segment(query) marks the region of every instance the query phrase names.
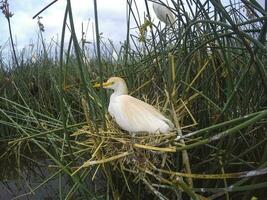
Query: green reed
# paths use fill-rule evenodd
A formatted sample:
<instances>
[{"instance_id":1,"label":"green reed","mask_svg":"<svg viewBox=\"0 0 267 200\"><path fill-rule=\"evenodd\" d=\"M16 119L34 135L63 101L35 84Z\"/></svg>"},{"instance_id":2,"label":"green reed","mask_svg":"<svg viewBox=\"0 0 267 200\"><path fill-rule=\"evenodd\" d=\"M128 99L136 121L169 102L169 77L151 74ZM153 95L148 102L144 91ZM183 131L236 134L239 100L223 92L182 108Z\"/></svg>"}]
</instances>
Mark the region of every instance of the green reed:
<instances>
[{"instance_id":1,"label":"green reed","mask_svg":"<svg viewBox=\"0 0 267 200\"><path fill-rule=\"evenodd\" d=\"M102 90L97 92L92 86L94 81L102 81L111 76L121 76L125 79L133 96L144 100L158 108L174 121L177 120L182 127L189 126L182 131L185 146L177 146L178 153L174 154L170 168L180 171L184 170L182 157L180 151L187 150L192 173L206 174L254 170L265 168L267 163L266 144L266 109L267 79L266 68L267 64L266 35L266 11L255 1L232 1L226 6L215 0L169 1L169 6L176 18L175 24L168 26L152 20L151 1L140 2L133 0L127 1L127 35L120 49L115 49L120 58L114 63L111 58L113 45L101 38L98 31L95 32L97 55L88 63L83 62L86 56L76 35L72 12L71 1L67 0L63 24L61 42L54 45L54 51L60 51L58 59L47 58L39 51L36 64L19 58L23 66L2 69L1 74L0 123L5 133L1 133L0 142L8 142L8 149L31 142L56 166L52 174L40 186L48 184L50 179L57 178L61 181L64 174L71 178L72 184L71 190L64 194L64 185L59 184L60 199L71 199L76 195L89 198L114 198L119 190L121 198L141 199L144 192L148 198L152 196L143 185L150 185L144 180L137 183L132 181L130 174L125 174L129 186L124 185L124 179L119 172L106 165L101 173L106 177L105 195L99 194L87 185L86 178L91 177L94 166L72 176L73 168L90 158L90 154L74 144L79 139L69 136L74 132L86 124L84 110L81 102L84 97L87 103L88 118L93 122L93 129L96 133L105 126L107 109L106 93ZM243 198L250 199L253 195L260 198L266 194L266 182L263 177L256 177L226 180L194 180L192 189L186 181L173 186L167 190L158 188L160 192L169 197L178 197L183 187L183 198L198 199L197 193L214 199L221 197L227 199ZM148 25L138 7L141 2L145 5ZM95 26L97 31L100 23L97 19L97 6L95 0ZM70 39L65 36L68 30L72 33ZM180 103L185 102L190 114ZM7 154L2 153L1 159L7 158ZM65 40L69 40L68 47L65 46ZM47 55L54 55L46 49ZM35 49L47 48L43 46ZM140 31L143 26L144 32Z\"/></svg>"}]
</instances>

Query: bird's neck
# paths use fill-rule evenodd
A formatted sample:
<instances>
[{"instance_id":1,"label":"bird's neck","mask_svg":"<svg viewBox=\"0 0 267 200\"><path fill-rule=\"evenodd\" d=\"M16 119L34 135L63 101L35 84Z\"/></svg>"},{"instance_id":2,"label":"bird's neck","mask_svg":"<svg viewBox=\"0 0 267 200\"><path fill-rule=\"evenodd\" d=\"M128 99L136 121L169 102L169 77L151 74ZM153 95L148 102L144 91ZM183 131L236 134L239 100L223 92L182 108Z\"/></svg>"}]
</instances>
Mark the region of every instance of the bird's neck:
<instances>
[{"instance_id":1,"label":"bird's neck","mask_svg":"<svg viewBox=\"0 0 267 200\"><path fill-rule=\"evenodd\" d=\"M114 96L127 95L128 93L128 91L127 86L123 85L119 85L121 86L119 87L115 90L114 91L112 95L112 96L116 97Z\"/></svg>"}]
</instances>

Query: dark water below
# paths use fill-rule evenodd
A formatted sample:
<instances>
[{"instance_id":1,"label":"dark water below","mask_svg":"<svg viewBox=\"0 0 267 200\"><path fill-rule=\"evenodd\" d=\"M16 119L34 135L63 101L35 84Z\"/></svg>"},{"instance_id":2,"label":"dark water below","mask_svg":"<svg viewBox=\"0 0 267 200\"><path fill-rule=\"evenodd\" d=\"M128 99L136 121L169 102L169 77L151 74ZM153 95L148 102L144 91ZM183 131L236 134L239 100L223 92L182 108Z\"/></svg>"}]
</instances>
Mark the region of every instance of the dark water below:
<instances>
[{"instance_id":1,"label":"dark water below","mask_svg":"<svg viewBox=\"0 0 267 200\"><path fill-rule=\"evenodd\" d=\"M43 182L55 174L60 168L50 167L56 165L46 158L42 156L41 152L36 151L31 153L27 152L20 152L20 158L16 157L17 149L11 150L10 152L6 152L7 148L3 148L3 146L0 141L0 200L8 200L12 199L27 200L35 199L40 200L49 200L60 199L60 196L65 197L73 186L73 182L69 176L63 173L62 172L61 177L58 173L56 176L52 178L46 183ZM90 191L94 191L98 193L105 187L105 182L103 185L101 179L98 175L93 183L91 179L92 175L89 175L84 182ZM78 192L76 192L74 197L73 195L71 199L86 199L83 195Z\"/></svg>"},{"instance_id":2,"label":"dark water below","mask_svg":"<svg viewBox=\"0 0 267 200\"><path fill-rule=\"evenodd\" d=\"M26 166L24 162L24 165L19 172L18 168L13 166L10 164L3 169L1 167L1 171L5 173L1 178L0 191L0 200L18 199L22 200L31 199L42 199L46 200L53 199L59 199L59 176L57 176L37 189L36 191L32 191L36 188L41 184L49 177L53 175L57 171L48 169L49 162L44 160L43 159L41 166L34 165L30 163ZM71 181L66 175L62 175L61 184L63 185L61 193L66 194L71 187Z\"/></svg>"},{"instance_id":3,"label":"dark water below","mask_svg":"<svg viewBox=\"0 0 267 200\"><path fill-rule=\"evenodd\" d=\"M37 175L32 174L32 172L23 171L20 175L21 176L16 179L13 178L8 180L7 179L1 181L0 190L0 199L12 199L16 197L23 200L30 199L57 199L58 193L57 184L58 186L58 180L53 180L48 183L50 184L46 184L36 191L34 192L31 191L42 183L42 178Z\"/></svg>"}]
</instances>

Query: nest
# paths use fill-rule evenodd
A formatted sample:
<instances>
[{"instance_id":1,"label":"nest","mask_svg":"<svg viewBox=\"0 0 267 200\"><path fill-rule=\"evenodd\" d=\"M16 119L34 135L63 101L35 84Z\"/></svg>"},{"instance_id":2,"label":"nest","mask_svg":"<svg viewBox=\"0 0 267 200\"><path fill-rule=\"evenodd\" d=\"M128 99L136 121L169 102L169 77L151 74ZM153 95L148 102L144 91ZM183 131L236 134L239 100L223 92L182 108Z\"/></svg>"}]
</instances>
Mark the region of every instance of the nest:
<instances>
[{"instance_id":1,"label":"nest","mask_svg":"<svg viewBox=\"0 0 267 200\"><path fill-rule=\"evenodd\" d=\"M138 182L141 181L152 191L154 195L161 196L160 200L166 198L155 188L162 187L170 186L177 183L177 177L172 174L174 154L177 148L177 143L175 140L177 136L177 133L161 134L155 134L141 133L134 136L123 132L112 122L107 122L108 126L106 130L100 130L96 131L93 127L89 125L83 127L71 135L82 138L82 142L80 139L76 140L76 144L86 149L90 152L91 158L85 162L72 173L75 174L83 168L87 168L97 165L95 175L99 167L103 167L108 164L110 165L112 170L119 171L124 179L127 186L128 186L128 181L125 175L125 172L132 174L135 179L130 181Z\"/></svg>"},{"instance_id":2,"label":"nest","mask_svg":"<svg viewBox=\"0 0 267 200\"><path fill-rule=\"evenodd\" d=\"M87 105L85 99L82 99L82 103L86 119L88 125L83 127L71 135L76 137L75 141L78 146L78 152L89 152L91 157L87 160L83 160L83 164L81 166L77 167L73 174L78 173L81 169L88 168L95 166L95 172L92 178L93 179L101 167L105 172L107 164L108 168L114 171L119 172L119 176L123 178L127 187L129 192L131 192L129 182L137 183L141 181L149 189L152 194L160 199L169 199L168 197L172 196L174 192L179 194L183 191L189 190L192 185L192 178L187 174L191 172L187 153L182 153L183 166L178 168L182 169L182 172L177 172L177 147L181 147L184 146L184 141L177 141L177 135L181 135L181 129L196 125L196 121L192 118L194 124L188 125L175 132L164 134L159 134L139 133L135 135L132 135L127 132L123 132L117 125L117 124L106 115L106 129L96 129L90 118ZM186 103L182 102L179 112L188 114ZM109 179L109 173L104 173L107 179ZM164 190L164 195L159 191ZM175 115L177 124L179 121ZM183 182L183 177L187 179ZM190 112L188 116L192 116ZM166 188L169 193L166 193ZM178 123L176 126L180 127ZM80 157L83 157L81 153ZM116 199L116 196L112 196ZM188 196L195 197L190 195Z\"/></svg>"},{"instance_id":3,"label":"nest","mask_svg":"<svg viewBox=\"0 0 267 200\"><path fill-rule=\"evenodd\" d=\"M81 142L76 142L80 145L88 146L92 157L88 162L84 163L84 167L87 167L91 165L100 164L108 162L115 162L119 159L122 159L123 163L127 163L135 161L135 164L141 164L151 159L150 151L153 155L162 155L162 153L172 153L176 152L176 147L171 145L171 144L176 137L176 133L164 134L151 134L141 133L137 135L133 136L126 133L122 133L121 131L104 131L92 132L91 126L85 126L76 132L72 136L84 135L86 139Z\"/></svg>"}]
</instances>

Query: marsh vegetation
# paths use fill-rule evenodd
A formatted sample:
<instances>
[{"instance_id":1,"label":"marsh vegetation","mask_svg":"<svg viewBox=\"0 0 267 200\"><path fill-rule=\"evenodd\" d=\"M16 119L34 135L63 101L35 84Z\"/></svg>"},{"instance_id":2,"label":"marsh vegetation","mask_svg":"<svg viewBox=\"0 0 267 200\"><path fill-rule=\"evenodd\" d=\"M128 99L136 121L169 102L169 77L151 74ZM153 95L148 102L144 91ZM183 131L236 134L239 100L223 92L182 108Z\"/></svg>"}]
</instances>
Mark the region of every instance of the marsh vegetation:
<instances>
[{"instance_id":1,"label":"marsh vegetation","mask_svg":"<svg viewBox=\"0 0 267 200\"><path fill-rule=\"evenodd\" d=\"M54 199L239 199L264 199L267 195L267 122L267 51L266 44L267 10L254 0L229 1L227 5L222 5L218 0L203 0L169 1L168 7L175 17L175 22L167 26L162 22L156 23L151 18L149 7L150 1L144 0L147 9L145 17L138 9L139 0L127 0L127 35L120 48L114 48L113 43L102 39L95 19L96 37L93 50L85 48L85 40L78 39L74 28L71 1L67 0L60 42L54 45L45 44L41 36L33 60L28 50L19 52L11 45L3 48L11 48L13 55L11 60L5 61L0 48L0 159L2 188L4 181L6 188L10 180L17 180L19 184L26 184L24 193L15 193L13 197L35 199L40 191L52 184L57 192L48 194ZM94 82L101 82L112 76L120 76L126 80L131 95L153 105L172 120L177 130L169 134L151 135L143 133L133 138L126 132L120 129L106 112L110 94L102 89L98 90L92 87ZM45 168L45 172L39 178L39 184L32 184L25 173ZM12 29L12 15L3 12L9 24ZM72 33L70 38L64 37L68 30ZM42 27L39 23L40 31L42 36ZM2 6L8 1L1 1Z\"/></svg>"}]
</instances>

